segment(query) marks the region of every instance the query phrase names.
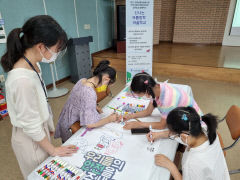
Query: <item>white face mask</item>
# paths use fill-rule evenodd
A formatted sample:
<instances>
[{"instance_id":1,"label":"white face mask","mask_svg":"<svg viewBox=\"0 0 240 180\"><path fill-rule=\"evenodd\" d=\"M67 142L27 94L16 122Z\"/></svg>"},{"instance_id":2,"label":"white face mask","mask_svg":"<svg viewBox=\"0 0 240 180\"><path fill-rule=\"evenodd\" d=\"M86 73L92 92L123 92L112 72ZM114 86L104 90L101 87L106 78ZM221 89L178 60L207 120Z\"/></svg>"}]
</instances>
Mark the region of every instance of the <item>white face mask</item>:
<instances>
[{"instance_id":1,"label":"white face mask","mask_svg":"<svg viewBox=\"0 0 240 180\"><path fill-rule=\"evenodd\" d=\"M141 97L143 98L141 99L147 100L151 100L153 98L150 98L145 95Z\"/></svg>"},{"instance_id":2,"label":"white face mask","mask_svg":"<svg viewBox=\"0 0 240 180\"><path fill-rule=\"evenodd\" d=\"M188 147L187 141L187 137L186 139L186 143L182 141L181 137L176 137L174 140L180 143L181 144L182 144Z\"/></svg>"},{"instance_id":3,"label":"white face mask","mask_svg":"<svg viewBox=\"0 0 240 180\"><path fill-rule=\"evenodd\" d=\"M46 59L40 51L40 53L42 57L42 58L41 62L46 63L51 63L55 61L57 59L58 53L53 52L47 47L46 46L47 49L52 55L50 59Z\"/></svg>"},{"instance_id":4,"label":"white face mask","mask_svg":"<svg viewBox=\"0 0 240 180\"><path fill-rule=\"evenodd\" d=\"M142 99L147 100L154 100L150 94L149 96L146 92L142 97Z\"/></svg>"}]
</instances>

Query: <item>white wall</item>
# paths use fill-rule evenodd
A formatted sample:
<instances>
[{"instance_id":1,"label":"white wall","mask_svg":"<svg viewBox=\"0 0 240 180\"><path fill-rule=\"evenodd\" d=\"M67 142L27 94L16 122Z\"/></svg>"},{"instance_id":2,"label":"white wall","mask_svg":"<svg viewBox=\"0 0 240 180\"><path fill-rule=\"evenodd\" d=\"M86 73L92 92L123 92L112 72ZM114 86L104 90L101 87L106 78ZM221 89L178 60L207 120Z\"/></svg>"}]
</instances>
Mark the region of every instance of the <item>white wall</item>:
<instances>
[{"instance_id":1,"label":"white wall","mask_svg":"<svg viewBox=\"0 0 240 180\"><path fill-rule=\"evenodd\" d=\"M223 41L222 45L231 46L240 46L240 36L234 36L230 35L230 32L231 28L234 15L235 6L237 1L238 0L231 0L230 4L229 9L226 25L224 35Z\"/></svg>"}]
</instances>

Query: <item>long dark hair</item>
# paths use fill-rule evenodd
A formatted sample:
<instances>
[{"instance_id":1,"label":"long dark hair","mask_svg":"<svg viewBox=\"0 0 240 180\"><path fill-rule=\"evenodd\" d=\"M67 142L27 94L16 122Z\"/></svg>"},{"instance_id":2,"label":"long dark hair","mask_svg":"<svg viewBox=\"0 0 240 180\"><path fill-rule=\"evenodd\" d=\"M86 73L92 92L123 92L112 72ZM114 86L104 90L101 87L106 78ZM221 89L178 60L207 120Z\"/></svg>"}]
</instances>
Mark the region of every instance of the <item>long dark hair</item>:
<instances>
[{"instance_id":1,"label":"long dark hair","mask_svg":"<svg viewBox=\"0 0 240 180\"><path fill-rule=\"evenodd\" d=\"M30 48L39 43L43 43L46 47L50 47L58 43L58 50L62 50L66 48L67 40L67 36L65 32L61 27L51 16L44 15L40 15L31 18L24 24L22 28L16 28L12 30L9 34L7 38L7 46L6 53L2 56L1 60L1 64L5 72L11 71L14 65L24 54L27 49Z\"/></svg>"},{"instance_id":2,"label":"long dark hair","mask_svg":"<svg viewBox=\"0 0 240 180\"><path fill-rule=\"evenodd\" d=\"M148 73L144 72L136 74L133 78L130 86L131 90L135 93L147 93L152 96L153 100L153 106L156 107L157 107L157 104L155 100L155 95L152 88L156 85L156 83L154 79ZM147 80L147 84L146 82Z\"/></svg>"},{"instance_id":3,"label":"long dark hair","mask_svg":"<svg viewBox=\"0 0 240 180\"><path fill-rule=\"evenodd\" d=\"M102 82L102 77L104 74L108 74L110 79L110 80L109 84L113 84L116 80L116 70L110 66L110 62L107 60L102 60L97 66L94 70L93 73L93 75L98 77L99 79L98 85L99 84Z\"/></svg>"},{"instance_id":4,"label":"long dark hair","mask_svg":"<svg viewBox=\"0 0 240 180\"><path fill-rule=\"evenodd\" d=\"M167 123L168 127L170 130L179 134L185 131L189 132L191 136L197 137L203 133L204 133L202 129L200 120L204 121L206 123L207 127L207 133L210 144L211 144L215 141L216 137L217 121L217 117L211 114L207 114L203 116L200 119L200 117L194 108L190 107L177 107L170 112L167 117Z\"/></svg>"}]
</instances>

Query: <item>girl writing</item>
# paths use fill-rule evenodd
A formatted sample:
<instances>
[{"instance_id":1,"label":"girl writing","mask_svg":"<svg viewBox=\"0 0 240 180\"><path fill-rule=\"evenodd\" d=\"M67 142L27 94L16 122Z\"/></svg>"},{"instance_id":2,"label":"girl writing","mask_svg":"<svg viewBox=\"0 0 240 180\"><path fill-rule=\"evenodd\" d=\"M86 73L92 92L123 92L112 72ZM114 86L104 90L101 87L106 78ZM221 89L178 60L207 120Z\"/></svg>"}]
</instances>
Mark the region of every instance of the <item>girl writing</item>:
<instances>
[{"instance_id":1,"label":"girl writing","mask_svg":"<svg viewBox=\"0 0 240 180\"><path fill-rule=\"evenodd\" d=\"M69 97L66 104L65 104L60 116L56 129L55 138L61 137L63 142L64 142L77 130L82 126L86 126L89 128L93 128L98 127L111 122L117 121L120 117L115 113L105 118L101 119L99 112L97 110L97 97L95 89L99 87L112 85L116 79L116 70L109 66L109 60L105 60L100 62L93 72L93 77L87 79L83 79L79 80L73 88ZM78 124L79 128L70 128L74 123Z\"/></svg>"},{"instance_id":2,"label":"girl writing","mask_svg":"<svg viewBox=\"0 0 240 180\"><path fill-rule=\"evenodd\" d=\"M175 164L164 155L160 154L155 156L155 164L163 167L168 169L172 175L175 180L201 180L206 179L217 180L230 180L228 170L222 149L220 144L219 139L216 133L217 123L217 118L211 114L207 114L200 117L194 108L190 107L178 107L170 112L167 117L167 126L169 129L169 131L159 132L151 132L146 136L150 142L159 138L169 138L177 141L187 147L183 155L182 162L182 175L178 170Z\"/></svg>"},{"instance_id":3,"label":"girl writing","mask_svg":"<svg viewBox=\"0 0 240 180\"><path fill-rule=\"evenodd\" d=\"M144 73L139 73L134 76L131 83L130 88L133 96L143 97L144 96L151 99L151 100L147 108L143 111L132 114L128 114L124 116L124 120L134 119L136 118L145 117L151 115L154 109L157 108L161 114L161 122L127 122L124 128L127 129L146 127L150 125L155 129L162 129L166 127L166 118L169 112L175 108L181 106L190 106L196 109L196 111L201 115L201 111L193 97L188 95L183 89L176 87L166 82L158 84L155 81L148 73L142 72Z\"/></svg>"}]
</instances>

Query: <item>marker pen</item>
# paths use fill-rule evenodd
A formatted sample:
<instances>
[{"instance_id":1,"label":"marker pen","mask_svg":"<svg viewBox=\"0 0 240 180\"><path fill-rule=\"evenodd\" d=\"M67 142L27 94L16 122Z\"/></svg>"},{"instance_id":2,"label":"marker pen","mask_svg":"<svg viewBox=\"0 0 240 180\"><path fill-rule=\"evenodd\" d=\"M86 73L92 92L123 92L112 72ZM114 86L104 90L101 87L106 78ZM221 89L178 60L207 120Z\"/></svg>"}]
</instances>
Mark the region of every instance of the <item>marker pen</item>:
<instances>
[{"instance_id":1,"label":"marker pen","mask_svg":"<svg viewBox=\"0 0 240 180\"><path fill-rule=\"evenodd\" d=\"M151 141L151 146L153 143L152 137L153 139L152 132L152 127L153 126L149 125L150 135Z\"/></svg>"}]
</instances>

